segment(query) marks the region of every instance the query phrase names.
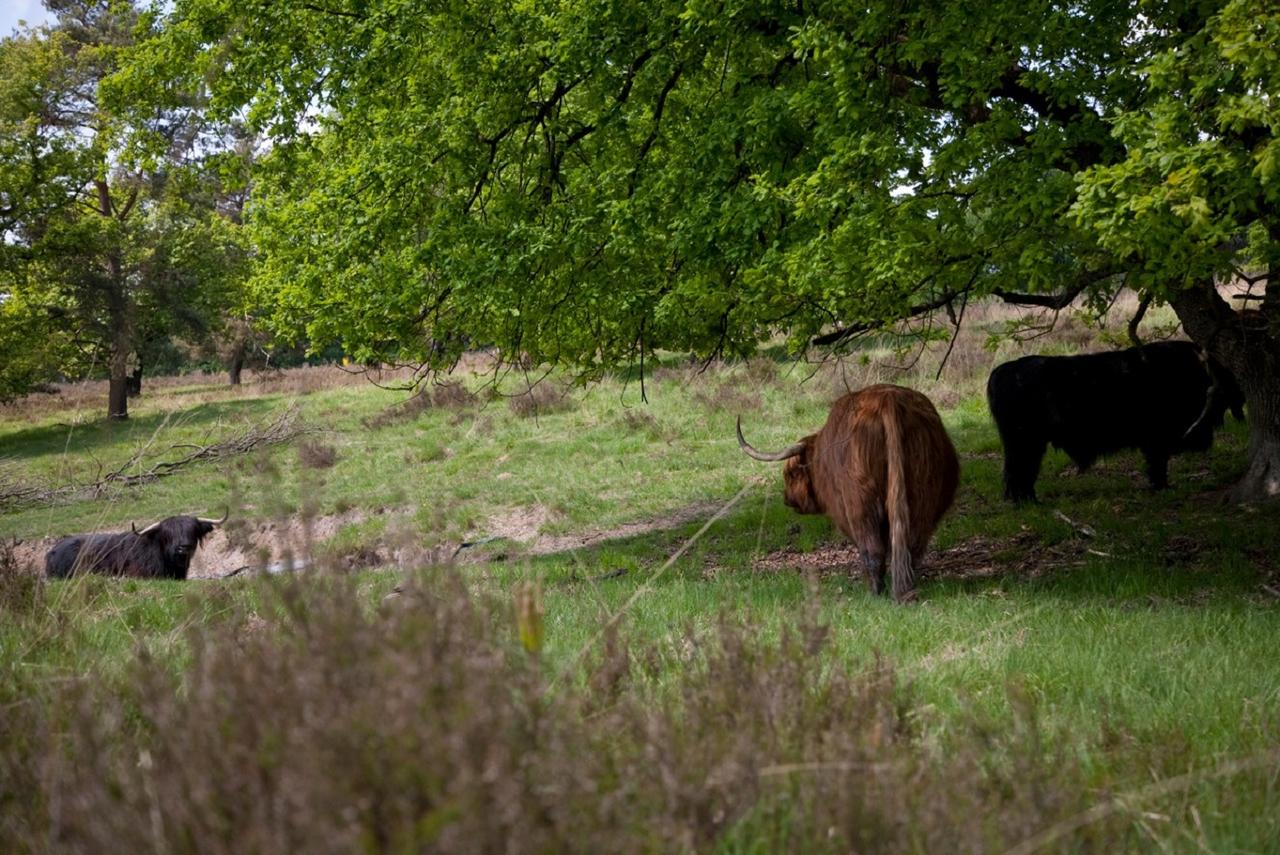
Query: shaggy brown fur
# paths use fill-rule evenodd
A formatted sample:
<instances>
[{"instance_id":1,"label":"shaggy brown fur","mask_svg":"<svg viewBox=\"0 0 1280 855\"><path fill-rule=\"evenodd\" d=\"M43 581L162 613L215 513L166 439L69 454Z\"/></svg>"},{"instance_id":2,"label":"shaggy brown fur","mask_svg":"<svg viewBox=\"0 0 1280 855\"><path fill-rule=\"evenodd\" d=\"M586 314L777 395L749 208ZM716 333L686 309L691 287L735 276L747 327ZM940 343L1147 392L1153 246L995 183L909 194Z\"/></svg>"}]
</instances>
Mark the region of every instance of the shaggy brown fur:
<instances>
[{"instance_id":1,"label":"shaggy brown fur","mask_svg":"<svg viewBox=\"0 0 1280 855\"><path fill-rule=\"evenodd\" d=\"M873 592L883 593L887 559L893 585L893 596L900 602L914 597L919 562L938 523L953 501L959 478L959 464L955 449L932 402L918 391L881 383L844 396L834 403L824 428L800 441L798 452L784 462L785 503L802 513L825 513L859 548Z\"/></svg>"}]
</instances>

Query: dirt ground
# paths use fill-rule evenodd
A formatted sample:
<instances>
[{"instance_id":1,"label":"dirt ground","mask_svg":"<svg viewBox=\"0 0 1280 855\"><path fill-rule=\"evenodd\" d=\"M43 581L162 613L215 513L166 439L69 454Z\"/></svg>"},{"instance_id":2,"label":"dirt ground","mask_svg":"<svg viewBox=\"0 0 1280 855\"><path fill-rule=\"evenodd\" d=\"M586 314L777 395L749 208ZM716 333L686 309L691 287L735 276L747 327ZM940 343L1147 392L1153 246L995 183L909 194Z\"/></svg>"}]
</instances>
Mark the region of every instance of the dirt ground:
<instances>
[{"instance_id":1,"label":"dirt ground","mask_svg":"<svg viewBox=\"0 0 1280 855\"><path fill-rule=\"evenodd\" d=\"M1032 578L1061 568L1083 564L1088 545L1081 541L1069 541L1046 547L1033 533L1025 532L1008 540L976 536L942 550L931 548L925 556L920 569L923 578L983 578L1012 573ZM775 551L754 560L751 568L758 572L788 572L815 573L821 576L837 576L862 577L862 565L856 546L843 540L825 544L810 552L801 552L791 547ZM1006 560L1006 555L1018 555L1014 561Z\"/></svg>"},{"instance_id":2,"label":"dirt ground","mask_svg":"<svg viewBox=\"0 0 1280 855\"><path fill-rule=\"evenodd\" d=\"M719 503L696 503L664 515L604 529L561 535L541 534L552 513L543 506L520 507L489 517L474 550L452 541L426 547L406 531L397 536L392 525L377 542L348 549L336 555L322 547L344 527L367 519L361 510L280 521L234 522L208 536L192 561L191 579L220 578L229 574L264 569L276 572L313 565L317 554L327 555L330 563L342 570L447 560L478 564L511 547L523 555L551 555L674 528L711 516L719 507ZM931 549L920 568L925 578L981 578L1007 573L1034 576L1082 563L1089 544L1080 539L1045 547L1033 533L1026 532L1005 540L976 536L942 550ZM861 566L855 546L833 534L833 540L807 553L789 547L757 557L750 565L755 572L792 572L861 577ZM19 568L38 573L55 537L19 542L14 549Z\"/></svg>"},{"instance_id":3,"label":"dirt ground","mask_svg":"<svg viewBox=\"0 0 1280 855\"><path fill-rule=\"evenodd\" d=\"M317 545L324 543L346 525L361 521L365 516L362 511L352 510L341 514L317 516L309 520L293 517L284 522L265 521L248 524L231 523L207 537L193 559L189 576L194 579L222 577L245 567L279 566L308 560ZM20 541L15 546L14 555L19 568L32 572L42 572L45 555L58 538L48 538Z\"/></svg>"}]
</instances>

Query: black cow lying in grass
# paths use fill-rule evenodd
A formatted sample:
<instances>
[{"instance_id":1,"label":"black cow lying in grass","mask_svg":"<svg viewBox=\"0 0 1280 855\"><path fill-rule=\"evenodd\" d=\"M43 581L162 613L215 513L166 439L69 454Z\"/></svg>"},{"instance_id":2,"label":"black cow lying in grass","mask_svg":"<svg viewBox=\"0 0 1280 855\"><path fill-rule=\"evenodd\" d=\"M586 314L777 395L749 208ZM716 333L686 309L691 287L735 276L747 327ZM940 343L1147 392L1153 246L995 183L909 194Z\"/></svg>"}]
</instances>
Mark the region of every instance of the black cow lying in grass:
<instances>
[{"instance_id":1,"label":"black cow lying in grass","mask_svg":"<svg viewBox=\"0 0 1280 855\"><path fill-rule=\"evenodd\" d=\"M226 514L220 520L183 516L170 517L139 531L135 527L129 532L70 536L58 541L46 556L45 565L47 577L64 578L86 572L128 577L186 579L191 560L202 539L228 519Z\"/></svg>"},{"instance_id":2,"label":"black cow lying in grass","mask_svg":"<svg viewBox=\"0 0 1280 855\"><path fill-rule=\"evenodd\" d=\"M1166 488L1168 459L1179 452L1208 450L1228 408L1241 420L1243 397L1232 376L1214 360L1202 360L1199 349L1190 342L1168 341L1113 352L1061 357L1030 356L999 365L991 374L987 388L988 404L1003 443L1005 497L1016 502L1036 500L1034 486L1048 443L1065 451L1083 472L1100 456L1131 448L1142 450L1152 489Z\"/></svg>"}]
</instances>

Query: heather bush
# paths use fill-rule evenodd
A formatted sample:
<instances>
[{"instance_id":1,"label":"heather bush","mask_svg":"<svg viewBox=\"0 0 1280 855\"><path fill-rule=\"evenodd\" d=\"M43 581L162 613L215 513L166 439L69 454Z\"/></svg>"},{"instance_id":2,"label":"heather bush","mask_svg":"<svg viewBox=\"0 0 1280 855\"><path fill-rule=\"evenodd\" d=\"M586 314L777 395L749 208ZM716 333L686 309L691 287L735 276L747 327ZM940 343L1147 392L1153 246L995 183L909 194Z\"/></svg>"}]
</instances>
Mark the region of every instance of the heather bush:
<instances>
[{"instance_id":1,"label":"heather bush","mask_svg":"<svg viewBox=\"0 0 1280 855\"><path fill-rule=\"evenodd\" d=\"M507 398L508 406L511 412L521 418L537 417L576 409L578 402L569 395L568 389L557 387L552 381L543 380L534 383L519 393Z\"/></svg>"},{"instance_id":2,"label":"heather bush","mask_svg":"<svg viewBox=\"0 0 1280 855\"><path fill-rule=\"evenodd\" d=\"M349 578L264 580L257 611L221 602L220 618L190 630L188 655L177 660L139 651L136 665L117 681L91 675L69 684L7 686L23 695L0 722L6 785L0 795L0 828L12 851L512 851L702 851L748 840L768 850L985 851L1010 844L1087 805L1083 779L1070 759L1044 747L1032 711L1020 716L1013 732L957 731L944 749L919 731L919 709L887 663L846 670L823 655L829 636L814 607L771 643L727 612L710 629L685 631L670 642L637 643L614 631L564 675L533 645L519 643L514 604L473 594L451 569L415 575L379 609L372 609ZM1103 822L1084 830L1100 842L1117 829Z\"/></svg>"}]
</instances>

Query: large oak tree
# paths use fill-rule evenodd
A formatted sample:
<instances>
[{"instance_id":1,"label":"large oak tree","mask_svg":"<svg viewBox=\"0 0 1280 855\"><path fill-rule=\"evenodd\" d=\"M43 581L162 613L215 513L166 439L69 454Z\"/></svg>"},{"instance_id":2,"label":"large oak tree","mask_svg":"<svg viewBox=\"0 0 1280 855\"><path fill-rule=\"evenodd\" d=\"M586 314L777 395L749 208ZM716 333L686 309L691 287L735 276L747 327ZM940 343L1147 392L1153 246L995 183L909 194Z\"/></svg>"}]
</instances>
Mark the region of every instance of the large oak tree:
<instances>
[{"instance_id":1,"label":"large oak tree","mask_svg":"<svg viewBox=\"0 0 1280 855\"><path fill-rule=\"evenodd\" d=\"M1225 303L1214 284L1227 276L1267 274L1280 260L1276 126L1280 121L1280 8L1268 0L986 0L978 2L691 0L680 2L449 0L319 0L298 4L178 0L153 20L153 36L125 81L136 98L169 87L207 86L215 112L247 116L275 140L251 209L261 263L255 280L281 328L305 330L312 341L340 338L365 359L395 354L447 361L464 335L540 359L596 368L633 360L656 347L743 353L782 327L796 346L836 344L862 331L983 295L1034 305L1061 306L1082 295L1104 300L1125 286L1172 305L1190 335L1233 371L1248 398L1251 466L1236 495L1246 500L1280 493L1280 286L1262 275L1244 313Z\"/></svg>"}]
</instances>

